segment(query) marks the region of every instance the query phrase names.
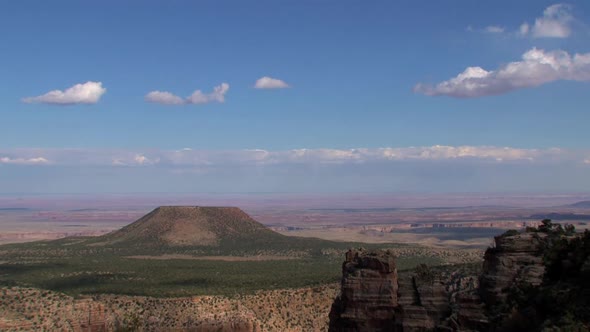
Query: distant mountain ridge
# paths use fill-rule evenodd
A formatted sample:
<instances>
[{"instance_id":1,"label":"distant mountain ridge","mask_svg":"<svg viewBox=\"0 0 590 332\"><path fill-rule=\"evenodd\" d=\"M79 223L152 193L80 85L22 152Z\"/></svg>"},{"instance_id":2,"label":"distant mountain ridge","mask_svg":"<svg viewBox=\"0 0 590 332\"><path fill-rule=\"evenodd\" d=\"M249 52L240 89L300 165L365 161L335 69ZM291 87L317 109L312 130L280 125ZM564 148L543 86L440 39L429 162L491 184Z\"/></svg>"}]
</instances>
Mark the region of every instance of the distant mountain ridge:
<instances>
[{"instance_id":1,"label":"distant mountain ridge","mask_svg":"<svg viewBox=\"0 0 590 332\"><path fill-rule=\"evenodd\" d=\"M543 213L533 214L528 217L531 219L538 220L549 219L558 221L569 220L575 220L586 221L590 220L590 214L586 214L564 213L560 213L553 212L549 213Z\"/></svg>"},{"instance_id":2,"label":"distant mountain ridge","mask_svg":"<svg viewBox=\"0 0 590 332\"><path fill-rule=\"evenodd\" d=\"M587 201L581 201L571 204L567 205L568 207L583 208L590 208L590 200L585 200Z\"/></svg>"}]
</instances>

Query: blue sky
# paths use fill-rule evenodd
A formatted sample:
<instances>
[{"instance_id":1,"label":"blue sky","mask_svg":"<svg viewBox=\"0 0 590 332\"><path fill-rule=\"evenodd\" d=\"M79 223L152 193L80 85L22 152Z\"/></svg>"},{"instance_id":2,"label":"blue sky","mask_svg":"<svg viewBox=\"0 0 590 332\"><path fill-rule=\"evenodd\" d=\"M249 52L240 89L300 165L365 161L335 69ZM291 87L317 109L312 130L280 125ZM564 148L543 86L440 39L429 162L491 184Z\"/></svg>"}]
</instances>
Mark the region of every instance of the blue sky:
<instances>
[{"instance_id":1,"label":"blue sky","mask_svg":"<svg viewBox=\"0 0 590 332\"><path fill-rule=\"evenodd\" d=\"M0 192L271 191L387 191L582 190L590 185L590 139L588 106L590 102L590 3L586 1L533 1L107 1L93 2L67 1L7 1L0 3L0 182ZM451 169L465 169L488 178L500 178L506 181L465 181ZM151 188L145 185L146 178L159 180ZM256 81L264 77L273 78L256 88ZM547 174L561 174L558 180L547 181ZM179 157L172 152L183 150L192 157ZM353 178L354 185L341 186L340 181ZM447 173L414 170L443 169L450 167ZM257 149L271 153L264 156L248 152ZM419 149L410 153L402 149L411 147ZM59 89L58 97L46 93ZM293 169L302 170L300 175L293 175ZM224 92L212 94L216 86ZM65 91L79 84L78 90Z\"/></svg>"}]
</instances>

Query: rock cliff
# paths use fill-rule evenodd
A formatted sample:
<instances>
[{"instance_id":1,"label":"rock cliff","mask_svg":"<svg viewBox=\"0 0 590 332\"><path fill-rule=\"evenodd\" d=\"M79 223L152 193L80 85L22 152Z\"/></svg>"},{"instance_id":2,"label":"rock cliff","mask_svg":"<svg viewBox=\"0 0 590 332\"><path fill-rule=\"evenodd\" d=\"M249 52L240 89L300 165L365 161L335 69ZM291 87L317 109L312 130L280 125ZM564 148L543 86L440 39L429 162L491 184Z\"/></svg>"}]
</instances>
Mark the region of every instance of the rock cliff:
<instances>
[{"instance_id":1,"label":"rock cliff","mask_svg":"<svg viewBox=\"0 0 590 332\"><path fill-rule=\"evenodd\" d=\"M341 287L341 294L333 304L330 314L330 326L329 331L385 331L393 329L395 321L395 310L398 306L398 278L394 254L389 251L375 251L351 250L346 253L346 259L342 267L343 276Z\"/></svg>"},{"instance_id":2,"label":"rock cliff","mask_svg":"<svg viewBox=\"0 0 590 332\"><path fill-rule=\"evenodd\" d=\"M434 329L450 312L449 298L443 283L436 278L428 275L415 274L398 277L394 254L390 251L368 251L360 249L347 251L346 260L343 264L343 276L340 296L335 300L330 313L330 324L329 331L424 331Z\"/></svg>"},{"instance_id":3,"label":"rock cliff","mask_svg":"<svg viewBox=\"0 0 590 332\"><path fill-rule=\"evenodd\" d=\"M483 272L480 278L480 295L483 301L490 306L505 301L511 286L527 283L533 286L539 286L542 282L545 271L545 267L543 261L543 254L547 246L547 234L541 233L531 232L529 233L522 233L510 236L499 236L495 237L495 247L487 250L484 257Z\"/></svg>"},{"instance_id":4,"label":"rock cliff","mask_svg":"<svg viewBox=\"0 0 590 332\"><path fill-rule=\"evenodd\" d=\"M512 331L539 330L543 327L554 327L568 330L585 331L590 330L590 310L584 303L590 302L590 232L575 234L573 228L563 228L545 220L542 226L522 232L511 231L495 238L495 246L486 250L482 271L479 277L436 274L423 265L410 274L398 274L395 268L395 259L389 251L349 250L344 264L341 295L334 302L330 315L330 331Z\"/></svg>"}]
</instances>

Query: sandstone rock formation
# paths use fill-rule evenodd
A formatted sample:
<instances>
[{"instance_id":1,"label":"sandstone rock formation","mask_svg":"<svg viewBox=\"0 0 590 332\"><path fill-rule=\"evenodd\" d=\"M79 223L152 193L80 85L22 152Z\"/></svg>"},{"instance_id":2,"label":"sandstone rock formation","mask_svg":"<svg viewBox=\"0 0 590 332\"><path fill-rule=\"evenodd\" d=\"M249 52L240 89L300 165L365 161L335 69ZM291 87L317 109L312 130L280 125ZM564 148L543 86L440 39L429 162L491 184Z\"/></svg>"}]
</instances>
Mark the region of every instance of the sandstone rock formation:
<instances>
[{"instance_id":1,"label":"sandstone rock formation","mask_svg":"<svg viewBox=\"0 0 590 332\"><path fill-rule=\"evenodd\" d=\"M442 318L446 318L450 312L449 298L444 286L438 279L417 275L406 275L398 278L394 254L390 251L367 251L360 249L347 252L346 260L343 264L343 276L340 296L335 300L330 313L330 324L329 331L424 331L434 329L440 322Z\"/></svg>"},{"instance_id":2,"label":"sandstone rock formation","mask_svg":"<svg viewBox=\"0 0 590 332\"><path fill-rule=\"evenodd\" d=\"M483 301L489 305L493 305L506 300L509 288L514 285L525 283L535 286L542 284L545 267L543 263L543 252L547 245L546 239L547 235L543 233L531 232L529 233L522 233L511 236L499 236L495 237L495 248L491 248L487 250L484 259L483 272L480 278L480 294Z\"/></svg>"},{"instance_id":3,"label":"sandstone rock formation","mask_svg":"<svg viewBox=\"0 0 590 332\"><path fill-rule=\"evenodd\" d=\"M412 298L413 302L406 305L401 305L399 309L398 329L400 326L402 331L422 331L425 329L432 329L439 325L440 321L447 317L450 313L449 297L444 284L439 278L434 276L410 275L400 279L400 300L404 304L403 297ZM401 281L405 279L411 283Z\"/></svg>"},{"instance_id":4,"label":"sandstone rock formation","mask_svg":"<svg viewBox=\"0 0 590 332\"><path fill-rule=\"evenodd\" d=\"M351 250L346 253L346 259L342 268L343 274L341 295L335 302L330 313L330 331L384 331L393 329L394 323L394 311L398 304L397 292L398 288L398 278L394 254L389 251L377 251Z\"/></svg>"},{"instance_id":5,"label":"sandstone rock formation","mask_svg":"<svg viewBox=\"0 0 590 332\"><path fill-rule=\"evenodd\" d=\"M475 292L462 292L457 295L455 302L456 305L454 317L450 318L452 330L463 331L488 331L490 326L489 319L486 314L485 304L481 300L480 296Z\"/></svg>"},{"instance_id":6,"label":"sandstone rock formation","mask_svg":"<svg viewBox=\"0 0 590 332\"><path fill-rule=\"evenodd\" d=\"M388 251L349 251L344 264L341 295L334 302L330 315L330 331L510 331L539 330L547 326L570 331L586 331L590 329L590 309L586 305L590 299L590 232L575 235L574 228L552 224L549 220L544 220L542 226L522 232L510 231L495 238L495 246L486 250L482 271L479 277L452 274L448 275L434 273L424 266L420 266L411 274L396 273L394 256Z\"/></svg>"}]
</instances>

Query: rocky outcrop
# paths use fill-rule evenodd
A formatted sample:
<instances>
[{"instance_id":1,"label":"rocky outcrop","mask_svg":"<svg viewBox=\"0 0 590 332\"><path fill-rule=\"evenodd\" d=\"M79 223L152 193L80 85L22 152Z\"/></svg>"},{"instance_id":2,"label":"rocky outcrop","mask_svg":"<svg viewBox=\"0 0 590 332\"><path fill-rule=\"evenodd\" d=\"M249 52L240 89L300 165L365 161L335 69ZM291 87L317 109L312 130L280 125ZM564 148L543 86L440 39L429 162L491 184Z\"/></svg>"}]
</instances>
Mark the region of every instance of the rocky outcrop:
<instances>
[{"instance_id":1,"label":"rocky outcrop","mask_svg":"<svg viewBox=\"0 0 590 332\"><path fill-rule=\"evenodd\" d=\"M444 285L437 277L433 277L416 275L405 275L399 279L399 305L396 316L396 331L425 331L432 330L439 325L442 319L446 318L450 313L449 297Z\"/></svg>"},{"instance_id":2,"label":"rocky outcrop","mask_svg":"<svg viewBox=\"0 0 590 332\"><path fill-rule=\"evenodd\" d=\"M528 229L525 233L515 234L510 232L496 238L496 248L489 248L486 252L483 272L480 279L481 285L479 292L482 300L486 305L486 311L493 331L531 331L535 330L586 331L590 328L590 310L587 306L590 295L590 274L584 269L590 256L590 232L575 233L574 226L554 224L546 218L537 229Z\"/></svg>"},{"instance_id":3,"label":"rocky outcrop","mask_svg":"<svg viewBox=\"0 0 590 332\"><path fill-rule=\"evenodd\" d=\"M388 331L393 330L394 324L395 310L398 305L398 279L394 253L387 251L375 251L351 250L346 253L346 259L342 267L343 276L340 295L333 304L330 314L330 324L329 331Z\"/></svg>"},{"instance_id":4,"label":"rocky outcrop","mask_svg":"<svg viewBox=\"0 0 590 332\"><path fill-rule=\"evenodd\" d=\"M427 331L432 330L440 324L441 320L450 314L449 298L444 285L439 279L426 275L405 275L399 278L396 268L394 254L390 251L376 251L352 250L346 253L346 260L343 264L343 276L340 296L335 300L330 313L330 324L329 331Z\"/></svg>"},{"instance_id":5,"label":"rocky outcrop","mask_svg":"<svg viewBox=\"0 0 590 332\"><path fill-rule=\"evenodd\" d=\"M544 220L539 228L529 228L525 232L509 231L495 238L495 246L486 251L482 270L478 278L472 274L459 271L435 273L425 266L419 266L411 274L383 273L382 264L367 264L367 256L378 261L387 259L387 266L396 266L387 252L349 251L343 270L342 294L334 303L330 317L331 331L508 331L540 330L548 326L558 330L585 331L590 327L590 310L587 305L590 294L590 232L576 233L573 227L552 224L550 220ZM397 283L383 291L377 285L393 282ZM397 294L392 294L392 289L397 289ZM384 302L378 302L384 297L388 299Z\"/></svg>"},{"instance_id":6,"label":"rocky outcrop","mask_svg":"<svg viewBox=\"0 0 590 332\"><path fill-rule=\"evenodd\" d=\"M543 253L547 245L546 234L535 232L529 233L522 233L510 236L499 236L495 237L495 247L487 250L484 257L483 272L480 278L480 295L483 301L490 306L506 300L510 287L526 283L536 287L542 283L545 271L545 267L543 263Z\"/></svg>"}]
</instances>

